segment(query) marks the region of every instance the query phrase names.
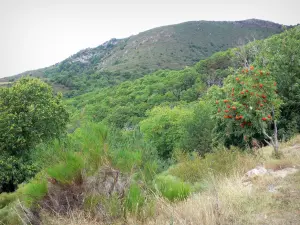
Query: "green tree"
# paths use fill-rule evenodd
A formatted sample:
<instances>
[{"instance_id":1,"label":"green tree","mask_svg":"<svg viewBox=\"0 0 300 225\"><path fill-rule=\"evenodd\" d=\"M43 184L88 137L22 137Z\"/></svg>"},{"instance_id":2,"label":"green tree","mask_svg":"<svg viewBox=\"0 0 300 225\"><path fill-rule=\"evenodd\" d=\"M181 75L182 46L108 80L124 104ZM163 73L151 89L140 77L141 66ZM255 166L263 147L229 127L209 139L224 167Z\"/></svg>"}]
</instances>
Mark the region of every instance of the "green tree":
<instances>
[{"instance_id":1,"label":"green tree","mask_svg":"<svg viewBox=\"0 0 300 225\"><path fill-rule=\"evenodd\" d=\"M279 132L281 137L285 136L288 138L296 133L300 132L300 113L299 115L300 107L300 57L300 28L299 26L292 29L288 29L283 33L269 39L267 43L264 43L262 49L257 56L255 62L257 65L268 68L272 71L272 76L276 79L278 91L278 94L284 102L281 106L281 114L279 120L280 127Z\"/></svg>"},{"instance_id":2,"label":"green tree","mask_svg":"<svg viewBox=\"0 0 300 225\"><path fill-rule=\"evenodd\" d=\"M29 157L30 150L43 141L58 137L65 132L66 127L69 117L69 115L62 103L61 95L55 95L50 86L38 79L26 77L19 80L11 87L5 88L0 88L0 156L1 154L0 163L1 172L0 175L0 192L5 191L12 191L16 188L17 184L22 182L33 175L36 171Z\"/></svg>"},{"instance_id":3,"label":"green tree","mask_svg":"<svg viewBox=\"0 0 300 225\"><path fill-rule=\"evenodd\" d=\"M213 133L212 132L216 122L212 118L213 106L206 101L201 101L193 106L193 113L189 118L185 120L183 124L183 128L185 131L182 136L180 146L181 148L187 151L195 151L200 154L203 155L206 153L211 151L212 143L212 137Z\"/></svg>"},{"instance_id":4,"label":"green tree","mask_svg":"<svg viewBox=\"0 0 300 225\"><path fill-rule=\"evenodd\" d=\"M239 138L243 137L243 140L239 140L240 142L244 140L245 141L257 134L263 135L266 141L273 145L275 152L278 156L278 151L277 130L276 119L279 115L274 112L278 112L281 102L277 94L277 84L269 72L263 71L250 66L250 68L243 69L239 75L231 76L225 79L223 88L216 91L212 90L215 101L215 116L220 121L219 125L224 127L222 136L228 136L232 135ZM273 135L268 135L268 132L272 126L274 131Z\"/></svg>"},{"instance_id":5,"label":"green tree","mask_svg":"<svg viewBox=\"0 0 300 225\"><path fill-rule=\"evenodd\" d=\"M22 78L9 88L0 88L0 143L1 141L0 151L10 152L11 154L15 154L26 151L43 141L53 138L59 137L65 130L69 117L68 113L62 103L61 95L54 95L51 87L37 78Z\"/></svg>"},{"instance_id":6,"label":"green tree","mask_svg":"<svg viewBox=\"0 0 300 225\"><path fill-rule=\"evenodd\" d=\"M181 107L177 107L171 108L167 106L163 107L156 107L151 110L148 114L148 118L140 122L140 128L143 133L146 140L151 141L157 149L159 156L165 159L170 157L174 148L179 147L179 143L180 143L185 131L183 126L184 126L185 121L189 119L192 115L193 111L189 109L186 109Z\"/></svg>"}]
</instances>

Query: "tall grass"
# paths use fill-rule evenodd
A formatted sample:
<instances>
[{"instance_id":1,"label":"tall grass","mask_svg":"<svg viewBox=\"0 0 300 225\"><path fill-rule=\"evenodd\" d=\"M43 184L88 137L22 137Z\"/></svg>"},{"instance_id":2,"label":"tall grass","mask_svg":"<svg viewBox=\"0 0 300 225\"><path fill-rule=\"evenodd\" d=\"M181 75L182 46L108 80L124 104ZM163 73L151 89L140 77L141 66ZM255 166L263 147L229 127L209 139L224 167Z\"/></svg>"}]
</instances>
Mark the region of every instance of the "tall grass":
<instances>
[{"instance_id":1,"label":"tall grass","mask_svg":"<svg viewBox=\"0 0 300 225\"><path fill-rule=\"evenodd\" d=\"M244 152L238 151L238 149L218 149L211 153L207 153L204 157L202 157L196 154L189 155L184 153L180 154L178 159L179 163L173 166L168 169L167 173L177 177L184 181L195 183L207 179L207 177L212 175L217 176L226 176L233 173L237 173L242 174L251 168L255 167L258 161L256 157L248 154Z\"/></svg>"}]
</instances>

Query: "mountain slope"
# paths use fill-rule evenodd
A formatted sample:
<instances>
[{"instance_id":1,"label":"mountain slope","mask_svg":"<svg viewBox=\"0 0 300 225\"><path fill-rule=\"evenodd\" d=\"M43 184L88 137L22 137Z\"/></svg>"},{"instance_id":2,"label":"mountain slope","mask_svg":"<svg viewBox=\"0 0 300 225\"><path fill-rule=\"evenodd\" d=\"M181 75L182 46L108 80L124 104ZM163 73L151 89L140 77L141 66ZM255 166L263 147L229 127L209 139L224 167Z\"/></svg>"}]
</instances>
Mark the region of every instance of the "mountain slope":
<instances>
[{"instance_id":1,"label":"mountain slope","mask_svg":"<svg viewBox=\"0 0 300 225\"><path fill-rule=\"evenodd\" d=\"M262 39L282 31L281 25L266 21L253 19L244 21L230 22L198 21L188 22L156 28L138 34L124 39L113 39L95 48L89 48L81 51L73 55L67 59L55 65L42 69L26 72L19 75L30 74L36 76L48 78L55 83L62 84L72 89L84 91L88 88L93 89L91 86L102 87L114 85L129 79L135 79L151 72L161 69L181 69L188 65L191 65L215 53L235 46L244 44L255 39Z\"/></svg>"},{"instance_id":2,"label":"mountain slope","mask_svg":"<svg viewBox=\"0 0 300 225\"><path fill-rule=\"evenodd\" d=\"M175 106L184 102L188 103L197 102L204 96L208 88L214 85L222 86L223 79L232 74L241 67L243 66L245 56L251 65L268 68L277 79L278 91L279 95L292 105L286 104L286 114L295 113L293 117L296 120L298 109L298 96L297 80L300 74L297 60L290 62L290 58L298 59L300 54L299 48L300 42L300 31L298 26L280 34L271 37L261 41L257 41L249 43L241 48L232 48L225 51L216 53L192 66L181 70L162 70L146 75L142 78L131 81L127 81L112 87L100 88L85 94L77 96L66 101L73 113L72 121L81 121L83 118L97 122L104 121L120 128L135 126L146 117L146 111L151 109L156 106L161 105ZM284 131L284 122L281 127ZM290 121L295 125L299 123ZM287 50L291 48L294 52ZM281 45L285 42L285 46ZM279 63L282 67L278 67ZM280 78L284 75L284 79Z\"/></svg>"}]
</instances>

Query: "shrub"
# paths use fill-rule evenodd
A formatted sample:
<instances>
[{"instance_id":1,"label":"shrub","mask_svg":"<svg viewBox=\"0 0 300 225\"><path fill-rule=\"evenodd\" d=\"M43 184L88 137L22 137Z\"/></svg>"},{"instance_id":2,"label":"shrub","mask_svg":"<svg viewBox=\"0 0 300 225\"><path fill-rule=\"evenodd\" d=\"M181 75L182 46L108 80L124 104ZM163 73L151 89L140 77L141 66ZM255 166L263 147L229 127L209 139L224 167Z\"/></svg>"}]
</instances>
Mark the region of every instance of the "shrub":
<instances>
[{"instance_id":1,"label":"shrub","mask_svg":"<svg viewBox=\"0 0 300 225\"><path fill-rule=\"evenodd\" d=\"M191 186L187 183L184 182L173 176L169 175L159 175L155 180L155 184L157 189L162 195L164 197L171 201L180 200L184 199L190 195L191 191Z\"/></svg>"},{"instance_id":2,"label":"shrub","mask_svg":"<svg viewBox=\"0 0 300 225\"><path fill-rule=\"evenodd\" d=\"M17 196L16 192L12 193L4 193L0 194L0 209L4 208L6 206L15 200L16 200Z\"/></svg>"},{"instance_id":3,"label":"shrub","mask_svg":"<svg viewBox=\"0 0 300 225\"><path fill-rule=\"evenodd\" d=\"M76 155L73 153L68 153L64 162L57 165L47 169L48 174L53 178L62 184L70 184L73 182L79 183L82 181L82 177L81 173L84 166L84 162L82 158L80 156Z\"/></svg>"},{"instance_id":4,"label":"shrub","mask_svg":"<svg viewBox=\"0 0 300 225\"><path fill-rule=\"evenodd\" d=\"M45 181L40 181L36 180L28 183L20 190L22 194L22 200L23 200L26 207L36 207L39 201L46 195L48 191L47 182Z\"/></svg>"},{"instance_id":5,"label":"shrub","mask_svg":"<svg viewBox=\"0 0 300 225\"><path fill-rule=\"evenodd\" d=\"M125 204L126 209L131 212L138 214L145 201L145 198L140 188L137 184L133 183L130 187L127 194Z\"/></svg>"},{"instance_id":6,"label":"shrub","mask_svg":"<svg viewBox=\"0 0 300 225\"><path fill-rule=\"evenodd\" d=\"M30 160L25 157L18 157L6 154L1 153L0 158L0 193L3 192L10 192L15 190L18 184L19 184L30 179L30 178L34 176L37 171L37 166Z\"/></svg>"},{"instance_id":7,"label":"shrub","mask_svg":"<svg viewBox=\"0 0 300 225\"><path fill-rule=\"evenodd\" d=\"M236 149L227 150L225 149L219 149L214 152L205 154L203 158L195 154L189 155L181 158L182 161L172 167L169 168L168 173L181 179L188 182L201 182L207 179L210 175L217 176L226 176L231 174L235 172L243 174L245 172L256 165L256 159L251 155L244 152L241 152Z\"/></svg>"},{"instance_id":8,"label":"shrub","mask_svg":"<svg viewBox=\"0 0 300 225\"><path fill-rule=\"evenodd\" d=\"M112 160L113 165L119 169L124 172L130 172L135 166L139 166L141 164L141 160L142 156L141 152L137 151L125 150L117 150L111 154Z\"/></svg>"}]
</instances>

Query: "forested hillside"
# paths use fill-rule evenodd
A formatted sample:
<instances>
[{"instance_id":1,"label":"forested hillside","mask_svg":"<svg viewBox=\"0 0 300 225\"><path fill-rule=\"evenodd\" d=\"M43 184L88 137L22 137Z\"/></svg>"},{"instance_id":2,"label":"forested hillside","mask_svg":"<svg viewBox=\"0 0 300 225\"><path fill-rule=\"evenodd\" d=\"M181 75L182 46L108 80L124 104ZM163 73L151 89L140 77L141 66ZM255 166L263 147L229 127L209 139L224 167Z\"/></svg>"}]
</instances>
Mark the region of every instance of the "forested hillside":
<instances>
[{"instance_id":1,"label":"forested hillside","mask_svg":"<svg viewBox=\"0 0 300 225\"><path fill-rule=\"evenodd\" d=\"M296 224L299 220L299 195L300 143L299 139L300 125L300 27L296 26L262 40L257 40L241 46L218 52L189 66L158 70L141 77L123 77L108 84L101 80L88 80L84 70L78 70L78 92L69 92L69 98L64 98L40 79L29 77L19 79L8 86L0 86L0 223L17 225L22 224L175 224ZM264 22L251 20L243 23L217 23L228 26L225 31L230 31L231 25L251 29L253 22L269 27ZM59 76L69 76L63 71L59 74L53 70L48 79L55 79ZM91 86L90 92L83 94L85 85ZM107 75L111 76L116 73L112 70Z\"/></svg>"},{"instance_id":2,"label":"forested hillside","mask_svg":"<svg viewBox=\"0 0 300 225\"><path fill-rule=\"evenodd\" d=\"M213 53L225 50L232 47L245 44L251 41L262 39L274 34L284 31L281 25L266 21L252 19L243 21L229 22L201 21L197 21L161 27L146 31L129 37L124 39L112 39L101 45L95 48L89 48L81 51L73 55L67 59L55 65L42 69L26 72L20 75L31 74L49 81L57 86L62 85L72 90L66 95L71 96L76 94L86 92L98 87L105 87L115 85L127 80L133 80L160 69L180 69L194 64L200 60L212 55ZM0 81L8 81L13 80L13 78L8 78Z\"/></svg>"}]
</instances>

